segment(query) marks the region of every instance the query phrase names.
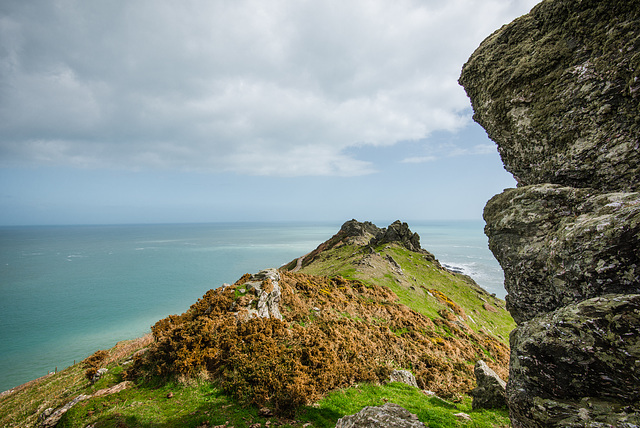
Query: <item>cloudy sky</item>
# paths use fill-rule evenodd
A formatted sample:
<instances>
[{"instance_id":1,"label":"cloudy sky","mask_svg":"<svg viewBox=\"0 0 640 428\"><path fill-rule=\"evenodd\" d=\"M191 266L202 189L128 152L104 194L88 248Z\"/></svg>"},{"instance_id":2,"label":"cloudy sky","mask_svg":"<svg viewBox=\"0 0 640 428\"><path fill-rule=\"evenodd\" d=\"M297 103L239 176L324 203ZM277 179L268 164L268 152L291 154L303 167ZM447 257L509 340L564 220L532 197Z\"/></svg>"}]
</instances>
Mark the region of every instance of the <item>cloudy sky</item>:
<instances>
[{"instance_id":1,"label":"cloudy sky","mask_svg":"<svg viewBox=\"0 0 640 428\"><path fill-rule=\"evenodd\" d=\"M480 219L485 200L515 183L503 169L494 145L471 119L472 111L464 91L457 83L461 67L482 40L500 26L529 11L538 0L265 0L126 0L3 0L0 6L0 224L56 224L236 221L255 220L373 220Z\"/></svg>"}]
</instances>

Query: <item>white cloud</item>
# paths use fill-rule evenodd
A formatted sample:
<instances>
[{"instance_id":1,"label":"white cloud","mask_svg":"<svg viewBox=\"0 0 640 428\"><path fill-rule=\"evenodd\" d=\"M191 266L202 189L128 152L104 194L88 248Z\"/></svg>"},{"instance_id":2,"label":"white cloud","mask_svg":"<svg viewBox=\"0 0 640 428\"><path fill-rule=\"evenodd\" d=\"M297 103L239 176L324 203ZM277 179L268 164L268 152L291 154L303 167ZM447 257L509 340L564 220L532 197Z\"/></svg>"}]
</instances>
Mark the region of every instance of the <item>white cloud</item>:
<instances>
[{"instance_id":1,"label":"white cloud","mask_svg":"<svg viewBox=\"0 0 640 428\"><path fill-rule=\"evenodd\" d=\"M496 146L493 144L479 144L469 147L461 147L455 144L448 143L446 144L438 144L430 146L428 144L426 148L431 154L423 156L414 156L405 158L400 161L402 163L410 163L417 164L430 162L434 162L443 158L449 158L463 156L468 156L496 154L497 150Z\"/></svg>"},{"instance_id":2,"label":"white cloud","mask_svg":"<svg viewBox=\"0 0 640 428\"><path fill-rule=\"evenodd\" d=\"M448 156L452 157L456 156L471 155L478 155L493 154L498 150L494 144L478 144L471 147L459 147L455 146L450 148L449 151Z\"/></svg>"},{"instance_id":3,"label":"white cloud","mask_svg":"<svg viewBox=\"0 0 640 428\"><path fill-rule=\"evenodd\" d=\"M435 156L419 156L415 157L412 157L406 158L401 161L401 163L416 163L416 164L436 161L439 158Z\"/></svg>"},{"instance_id":4,"label":"white cloud","mask_svg":"<svg viewBox=\"0 0 640 428\"><path fill-rule=\"evenodd\" d=\"M45 163L91 167L160 168L211 171L227 171L263 175L358 175L374 172L374 166L345 154L348 147L392 145L399 141L423 139L435 131L460 129L469 119L469 105L463 90L456 83L460 68L477 45L496 28L530 9L535 1L407 0L390 3L382 0L304 2L243 0L210 2L206 1L133 0L101 3L70 0L44 1L7 1L0 10L0 158L3 164Z\"/></svg>"}]
</instances>

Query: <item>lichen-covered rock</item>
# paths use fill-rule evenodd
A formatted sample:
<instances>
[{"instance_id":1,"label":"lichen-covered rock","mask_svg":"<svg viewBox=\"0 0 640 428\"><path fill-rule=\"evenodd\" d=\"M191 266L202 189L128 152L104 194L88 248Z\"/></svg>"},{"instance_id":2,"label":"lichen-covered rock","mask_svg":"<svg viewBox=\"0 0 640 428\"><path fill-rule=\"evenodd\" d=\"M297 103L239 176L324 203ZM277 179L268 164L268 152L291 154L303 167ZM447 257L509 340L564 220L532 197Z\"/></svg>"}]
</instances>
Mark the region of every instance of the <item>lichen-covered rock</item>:
<instances>
[{"instance_id":1,"label":"lichen-covered rock","mask_svg":"<svg viewBox=\"0 0 640 428\"><path fill-rule=\"evenodd\" d=\"M507 307L516 322L520 323L569 304L608 293L640 293L640 193L610 193L600 194L591 189L579 189L548 184L529 186L508 190L490 200L485 209L484 216L487 223L485 231L489 238L490 247L505 272L505 282Z\"/></svg>"},{"instance_id":2,"label":"lichen-covered rock","mask_svg":"<svg viewBox=\"0 0 640 428\"><path fill-rule=\"evenodd\" d=\"M411 413L399 405L392 403L387 403L382 406L375 407L371 406L366 407L356 414L343 417L337 421L336 428L377 428L381 427L390 428L426 428L425 424L419 421L416 415Z\"/></svg>"},{"instance_id":3,"label":"lichen-covered rock","mask_svg":"<svg viewBox=\"0 0 640 428\"><path fill-rule=\"evenodd\" d=\"M245 308L244 312L238 313L246 320L254 317L265 318L273 317L281 320L282 316L280 312L279 306L281 299L281 289L279 285L280 277L277 269L270 268L261 271L251 276L249 280L244 285L245 289L252 292L255 296L254 300L248 299L249 306Z\"/></svg>"},{"instance_id":4,"label":"lichen-covered rock","mask_svg":"<svg viewBox=\"0 0 640 428\"><path fill-rule=\"evenodd\" d=\"M417 381L415 377L410 371L406 370L392 370L390 377L390 382L401 382L413 387L418 388Z\"/></svg>"},{"instance_id":5,"label":"lichen-covered rock","mask_svg":"<svg viewBox=\"0 0 640 428\"><path fill-rule=\"evenodd\" d=\"M397 243L410 250L416 252L425 252L421 247L419 235L411 231L407 223L397 220L386 228L381 230L381 232L373 241L370 245L375 246L386 243Z\"/></svg>"},{"instance_id":6,"label":"lichen-covered rock","mask_svg":"<svg viewBox=\"0 0 640 428\"><path fill-rule=\"evenodd\" d=\"M513 427L575 427L638 426L640 422L640 294L614 294L598 297L567 306L543 317L537 318L523 324L512 333L510 374L507 389Z\"/></svg>"},{"instance_id":7,"label":"lichen-covered rock","mask_svg":"<svg viewBox=\"0 0 640 428\"><path fill-rule=\"evenodd\" d=\"M474 373L476 377L477 386L472 390L471 394L473 398L472 407L474 410L483 408L490 409L503 408L507 406L506 397L506 382L501 379L483 360L478 360L474 368Z\"/></svg>"},{"instance_id":8,"label":"lichen-covered rock","mask_svg":"<svg viewBox=\"0 0 640 428\"><path fill-rule=\"evenodd\" d=\"M637 0L546 0L537 5L530 13L501 28L485 40L464 65L460 80L471 100L475 112L474 119L484 127L490 138L496 142L506 169L523 185L550 183L612 191L640 190L640 115L638 111L640 100L640 5Z\"/></svg>"}]
</instances>

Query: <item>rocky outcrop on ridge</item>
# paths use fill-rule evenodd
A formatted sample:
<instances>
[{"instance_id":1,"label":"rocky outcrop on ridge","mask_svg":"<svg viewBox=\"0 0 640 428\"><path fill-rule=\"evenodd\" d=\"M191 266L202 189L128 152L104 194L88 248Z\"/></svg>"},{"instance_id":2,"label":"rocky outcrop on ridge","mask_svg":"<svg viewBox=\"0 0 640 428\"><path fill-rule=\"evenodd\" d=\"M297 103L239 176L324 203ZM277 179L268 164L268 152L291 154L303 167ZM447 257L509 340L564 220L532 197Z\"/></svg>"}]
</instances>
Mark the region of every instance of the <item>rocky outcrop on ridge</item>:
<instances>
[{"instance_id":1,"label":"rocky outcrop on ridge","mask_svg":"<svg viewBox=\"0 0 640 428\"><path fill-rule=\"evenodd\" d=\"M506 169L514 175L520 185L491 199L485 209L486 230L492 250L505 271L508 308L519 327L511 334L511 357L507 396L513 427L568 427L635 426L640 424L640 363L638 303L640 296L640 110L640 3L636 1L545 0L524 16L507 25L486 39L464 66L460 80L472 101L475 119L496 143Z\"/></svg>"},{"instance_id":2,"label":"rocky outcrop on ridge","mask_svg":"<svg viewBox=\"0 0 640 428\"><path fill-rule=\"evenodd\" d=\"M397 243L413 252L426 252L426 250L422 249L420 242L420 238L418 234L411 231L407 223L401 222L398 220L393 223L386 228L381 230L370 243L369 245L373 247L387 243Z\"/></svg>"},{"instance_id":3,"label":"rocky outcrop on ridge","mask_svg":"<svg viewBox=\"0 0 640 428\"><path fill-rule=\"evenodd\" d=\"M370 248L371 250L377 246L385 244L397 244L411 251L423 254L429 261L436 262L435 256L421 247L419 234L411 231L407 223L397 220L386 228L380 228L374 224L368 221L362 222L353 219L344 223L339 231L328 240L324 242L311 252L300 259L294 260L285 267L286 270L297 270L310 264L323 252L344 245L356 245Z\"/></svg>"},{"instance_id":4,"label":"rocky outcrop on ridge","mask_svg":"<svg viewBox=\"0 0 640 428\"><path fill-rule=\"evenodd\" d=\"M243 296L234 303L235 314L240 321L246 321L255 317L264 318L274 318L282 320L282 316L280 312L279 304L281 300L281 289L279 285L280 275L276 269L271 268L260 271L256 274L251 275L249 278L237 292Z\"/></svg>"}]
</instances>

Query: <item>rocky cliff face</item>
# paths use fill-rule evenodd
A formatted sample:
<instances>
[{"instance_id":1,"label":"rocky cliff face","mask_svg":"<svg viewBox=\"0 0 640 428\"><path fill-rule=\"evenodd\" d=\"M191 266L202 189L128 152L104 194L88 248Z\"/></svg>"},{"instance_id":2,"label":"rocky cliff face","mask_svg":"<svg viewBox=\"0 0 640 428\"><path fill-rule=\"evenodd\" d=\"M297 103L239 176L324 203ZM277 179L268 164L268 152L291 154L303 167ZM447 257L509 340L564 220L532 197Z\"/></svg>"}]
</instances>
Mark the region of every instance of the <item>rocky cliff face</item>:
<instances>
[{"instance_id":1,"label":"rocky cliff face","mask_svg":"<svg viewBox=\"0 0 640 428\"><path fill-rule=\"evenodd\" d=\"M640 264L638 260L640 245L640 193L602 193L594 189L580 189L550 184L539 184L509 190L491 199L485 208L486 232L490 237L490 247L505 271L505 284L508 289L507 306L516 322L523 322L572 303L609 293L640 293Z\"/></svg>"},{"instance_id":2,"label":"rocky cliff face","mask_svg":"<svg viewBox=\"0 0 640 428\"><path fill-rule=\"evenodd\" d=\"M640 149L640 1L545 0L528 14L507 25L485 40L463 68L460 80L471 99L476 119L497 144L506 169L516 176L520 186L493 197L484 210L490 247L504 269L508 308L519 326L511 335L511 361L507 395L514 427L635 426L640 422L640 323L638 303L640 299Z\"/></svg>"},{"instance_id":3,"label":"rocky cliff face","mask_svg":"<svg viewBox=\"0 0 640 428\"><path fill-rule=\"evenodd\" d=\"M608 190L636 190L640 188L638 137L640 132L640 116L637 111L640 100L640 8L636 0L546 0L526 15L499 30L485 40L465 65L460 81L472 100L475 111L474 119L484 127L491 139L497 142L505 167L523 184L554 183L576 187L592 187Z\"/></svg>"}]
</instances>

